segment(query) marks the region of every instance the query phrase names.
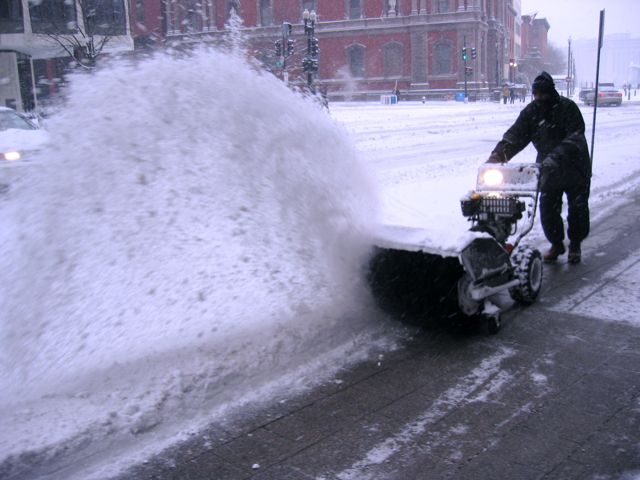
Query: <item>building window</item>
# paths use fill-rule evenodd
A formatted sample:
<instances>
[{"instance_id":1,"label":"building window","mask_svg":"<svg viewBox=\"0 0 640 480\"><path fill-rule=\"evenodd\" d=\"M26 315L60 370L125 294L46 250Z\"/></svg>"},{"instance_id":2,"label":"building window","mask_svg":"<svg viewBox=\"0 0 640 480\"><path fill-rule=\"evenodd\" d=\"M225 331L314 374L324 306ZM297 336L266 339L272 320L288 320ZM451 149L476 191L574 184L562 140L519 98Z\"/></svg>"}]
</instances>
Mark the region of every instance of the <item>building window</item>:
<instances>
[{"instance_id":1,"label":"building window","mask_svg":"<svg viewBox=\"0 0 640 480\"><path fill-rule=\"evenodd\" d=\"M397 15L399 10L398 4L399 0L392 1L388 0L383 0L383 16L388 16L389 14L393 15Z\"/></svg>"},{"instance_id":2,"label":"building window","mask_svg":"<svg viewBox=\"0 0 640 480\"><path fill-rule=\"evenodd\" d=\"M450 11L450 0L436 0L436 3L437 13L446 13Z\"/></svg>"},{"instance_id":3,"label":"building window","mask_svg":"<svg viewBox=\"0 0 640 480\"><path fill-rule=\"evenodd\" d=\"M165 4L166 26L168 35L179 33L179 22L177 16L177 4L175 0L165 0Z\"/></svg>"},{"instance_id":4,"label":"building window","mask_svg":"<svg viewBox=\"0 0 640 480\"><path fill-rule=\"evenodd\" d=\"M140 26L144 25L145 21L145 11L144 0L136 0L135 7L136 5L136 21Z\"/></svg>"},{"instance_id":5,"label":"building window","mask_svg":"<svg viewBox=\"0 0 640 480\"><path fill-rule=\"evenodd\" d=\"M272 4L271 0L260 0L260 20L262 26L269 26L273 24L273 15Z\"/></svg>"},{"instance_id":6,"label":"building window","mask_svg":"<svg viewBox=\"0 0 640 480\"><path fill-rule=\"evenodd\" d=\"M302 12L305 10L311 11L313 10L317 12L317 0L302 0L301 6L302 8Z\"/></svg>"},{"instance_id":7,"label":"building window","mask_svg":"<svg viewBox=\"0 0 640 480\"><path fill-rule=\"evenodd\" d=\"M75 30L76 26L76 19L75 4L62 0L48 0L39 3L29 2L29 11L33 33L66 33Z\"/></svg>"},{"instance_id":8,"label":"building window","mask_svg":"<svg viewBox=\"0 0 640 480\"><path fill-rule=\"evenodd\" d=\"M434 48L434 60L435 64L434 72L441 75L444 74L448 74L452 73L452 64L451 60L452 52L452 46L448 43L437 43Z\"/></svg>"},{"instance_id":9,"label":"building window","mask_svg":"<svg viewBox=\"0 0 640 480\"><path fill-rule=\"evenodd\" d=\"M348 62L350 70L351 76L357 78L361 78L365 76L365 47L361 45L353 45L348 48L347 52Z\"/></svg>"},{"instance_id":10,"label":"building window","mask_svg":"<svg viewBox=\"0 0 640 480\"><path fill-rule=\"evenodd\" d=\"M203 3L204 16L203 20L204 24L204 30L211 31L216 29L215 20L216 16L215 15L215 9L214 0L204 0Z\"/></svg>"},{"instance_id":11,"label":"building window","mask_svg":"<svg viewBox=\"0 0 640 480\"><path fill-rule=\"evenodd\" d=\"M185 16L183 23L186 28L186 33L198 33L203 31L203 12L202 10L203 6L200 2L200 0L187 0L185 5L186 9Z\"/></svg>"},{"instance_id":12,"label":"building window","mask_svg":"<svg viewBox=\"0 0 640 480\"><path fill-rule=\"evenodd\" d=\"M22 11L22 5L21 0L4 0L0 2L0 33L18 33L24 31L24 27Z\"/></svg>"},{"instance_id":13,"label":"building window","mask_svg":"<svg viewBox=\"0 0 640 480\"><path fill-rule=\"evenodd\" d=\"M361 0L349 0L349 18L352 19L358 19L362 18L362 4Z\"/></svg>"},{"instance_id":14,"label":"building window","mask_svg":"<svg viewBox=\"0 0 640 480\"><path fill-rule=\"evenodd\" d=\"M85 26L86 32L94 34L111 35L122 35L126 33L125 8L123 0L87 0L85 4L86 11L83 13L88 22Z\"/></svg>"},{"instance_id":15,"label":"building window","mask_svg":"<svg viewBox=\"0 0 640 480\"><path fill-rule=\"evenodd\" d=\"M226 0L226 21L227 19L228 21L231 16L231 12L234 11L236 15L240 16L240 7L239 0Z\"/></svg>"},{"instance_id":16,"label":"building window","mask_svg":"<svg viewBox=\"0 0 640 480\"><path fill-rule=\"evenodd\" d=\"M383 48L384 64L384 77L390 77L401 76L403 72L403 48L402 44L395 42L386 44Z\"/></svg>"}]
</instances>

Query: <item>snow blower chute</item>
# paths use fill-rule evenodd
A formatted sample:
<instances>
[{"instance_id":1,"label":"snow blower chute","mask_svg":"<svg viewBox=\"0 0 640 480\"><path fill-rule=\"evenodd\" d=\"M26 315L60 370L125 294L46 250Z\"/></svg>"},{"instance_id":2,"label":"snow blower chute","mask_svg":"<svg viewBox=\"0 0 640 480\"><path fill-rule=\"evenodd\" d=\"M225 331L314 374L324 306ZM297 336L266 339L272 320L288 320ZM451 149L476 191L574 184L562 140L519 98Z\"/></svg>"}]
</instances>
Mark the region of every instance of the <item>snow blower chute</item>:
<instances>
[{"instance_id":1,"label":"snow blower chute","mask_svg":"<svg viewBox=\"0 0 640 480\"><path fill-rule=\"evenodd\" d=\"M462 215L470 222L471 226L459 248L444 250L429 244L427 230L411 227L388 225L381 229L370 265L370 282L374 295L382 308L405 318L418 319L433 316L443 317L460 316L487 318L490 333L495 333L501 328L500 309L496 304L496 295L508 290L514 300L523 304L533 304L539 293L542 282L542 261L540 251L520 244L521 240L533 227L538 201L539 167L535 164L485 164L479 168L476 189L461 200Z\"/></svg>"}]
</instances>

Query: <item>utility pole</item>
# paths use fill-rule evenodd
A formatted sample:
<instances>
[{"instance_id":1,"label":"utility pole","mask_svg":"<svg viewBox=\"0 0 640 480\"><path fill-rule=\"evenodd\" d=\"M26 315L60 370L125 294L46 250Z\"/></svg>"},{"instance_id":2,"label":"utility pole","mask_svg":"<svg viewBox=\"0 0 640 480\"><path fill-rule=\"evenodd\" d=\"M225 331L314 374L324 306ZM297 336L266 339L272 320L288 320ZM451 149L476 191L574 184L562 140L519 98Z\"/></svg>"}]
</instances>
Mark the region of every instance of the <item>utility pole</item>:
<instances>
[{"instance_id":1,"label":"utility pole","mask_svg":"<svg viewBox=\"0 0 640 480\"><path fill-rule=\"evenodd\" d=\"M605 11L604 9L600 11L599 36L598 43L597 61L596 72L596 80L594 96L594 108L592 129L591 150L591 164L593 164L594 152L594 144L596 124L597 108L598 103L599 87L600 59L602 46L603 46L604 25L605 17Z\"/></svg>"},{"instance_id":2,"label":"utility pole","mask_svg":"<svg viewBox=\"0 0 640 480\"><path fill-rule=\"evenodd\" d=\"M572 58L571 41L571 37L569 37L568 42L568 56L567 67L568 71L567 76L567 97L569 98L571 94L572 71L571 64L572 66Z\"/></svg>"}]
</instances>

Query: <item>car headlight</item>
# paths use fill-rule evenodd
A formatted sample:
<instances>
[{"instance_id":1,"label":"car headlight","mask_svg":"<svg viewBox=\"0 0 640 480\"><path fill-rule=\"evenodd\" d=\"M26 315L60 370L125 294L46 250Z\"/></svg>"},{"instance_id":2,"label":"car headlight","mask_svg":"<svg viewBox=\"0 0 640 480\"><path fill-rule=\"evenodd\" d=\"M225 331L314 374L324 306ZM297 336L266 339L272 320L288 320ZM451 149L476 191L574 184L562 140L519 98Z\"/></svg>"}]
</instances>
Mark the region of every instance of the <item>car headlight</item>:
<instances>
[{"instance_id":1,"label":"car headlight","mask_svg":"<svg viewBox=\"0 0 640 480\"><path fill-rule=\"evenodd\" d=\"M502 184L504 179L503 174L500 170L494 169L490 169L485 171L483 175L483 180L486 186L497 186Z\"/></svg>"},{"instance_id":2,"label":"car headlight","mask_svg":"<svg viewBox=\"0 0 640 480\"><path fill-rule=\"evenodd\" d=\"M21 159L21 154L17 151L9 151L11 152L6 152L1 154L4 160L9 161L16 161Z\"/></svg>"}]
</instances>

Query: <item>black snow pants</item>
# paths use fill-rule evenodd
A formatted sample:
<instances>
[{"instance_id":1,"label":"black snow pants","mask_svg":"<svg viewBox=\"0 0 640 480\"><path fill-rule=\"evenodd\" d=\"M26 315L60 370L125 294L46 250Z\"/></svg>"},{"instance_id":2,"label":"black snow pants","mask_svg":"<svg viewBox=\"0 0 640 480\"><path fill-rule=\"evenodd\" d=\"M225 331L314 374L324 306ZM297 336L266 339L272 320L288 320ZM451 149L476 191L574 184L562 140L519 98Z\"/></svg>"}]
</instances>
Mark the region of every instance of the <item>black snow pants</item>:
<instances>
[{"instance_id":1,"label":"black snow pants","mask_svg":"<svg viewBox=\"0 0 640 480\"><path fill-rule=\"evenodd\" d=\"M541 223L546 237L552 245L562 244L565 237L562 213L563 195L567 194L568 212L567 219L568 227L567 231L570 242L580 243L588 236L590 228L590 216L588 203L590 190L590 183L583 185L578 185L563 189L556 189L542 192L540 196L540 205Z\"/></svg>"}]
</instances>

